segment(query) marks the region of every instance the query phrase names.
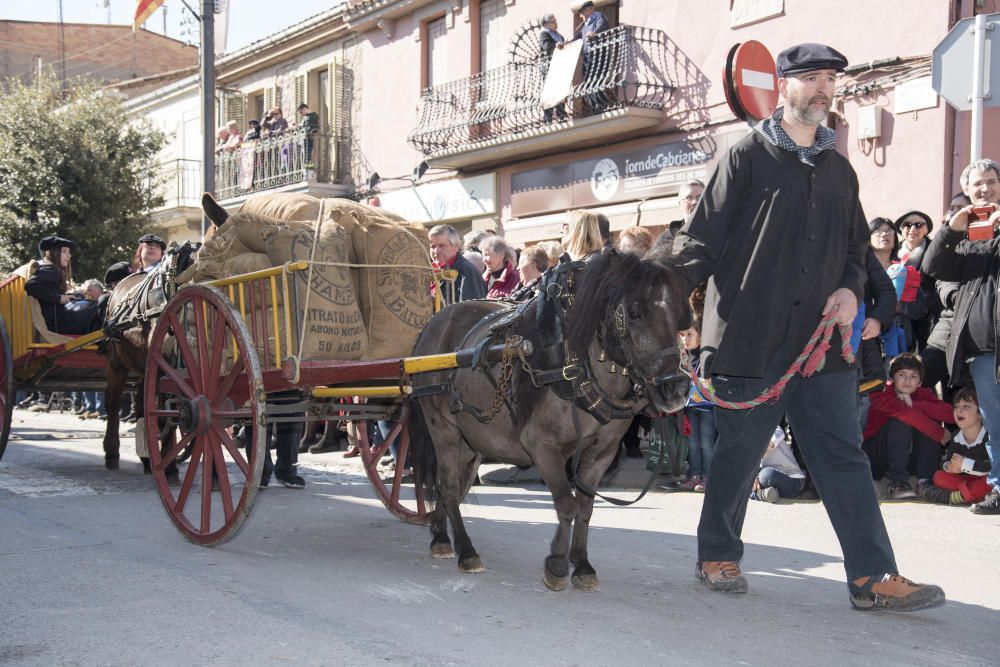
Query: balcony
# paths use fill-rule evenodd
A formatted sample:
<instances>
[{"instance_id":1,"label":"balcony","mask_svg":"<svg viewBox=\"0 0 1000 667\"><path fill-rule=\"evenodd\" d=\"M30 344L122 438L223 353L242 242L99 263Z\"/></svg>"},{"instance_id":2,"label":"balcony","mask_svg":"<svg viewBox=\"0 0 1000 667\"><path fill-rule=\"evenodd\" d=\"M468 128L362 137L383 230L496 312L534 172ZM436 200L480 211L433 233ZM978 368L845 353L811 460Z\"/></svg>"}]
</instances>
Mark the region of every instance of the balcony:
<instances>
[{"instance_id":1,"label":"balcony","mask_svg":"<svg viewBox=\"0 0 1000 667\"><path fill-rule=\"evenodd\" d=\"M197 160L185 159L176 159L160 164L156 178L164 203L155 209L154 213L185 208L200 208L201 188L200 176L201 172L201 162Z\"/></svg>"},{"instance_id":2,"label":"balcony","mask_svg":"<svg viewBox=\"0 0 1000 667\"><path fill-rule=\"evenodd\" d=\"M422 93L419 123L407 140L425 155L429 164L436 167L461 168L548 152L571 143L578 146L660 125L664 119L663 111L675 87L667 80L668 62L667 38L663 31L630 25L622 25L592 37L586 56L589 64L585 77L579 76L565 104L566 120L551 119L547 123L540 101L544 78L544 56L528 62L514 62L470 77L429 88Z\"/></svg>"},{"instance_id":3,"label":"balcony","mask_svg":"<svg viewBox=\"0 0 1000 667\"><path fill-rule=\"evenodd\" d=\"M237 150L217 152L215 162L215 193L221 204L230 207L240 203L252 194L269 191L300 192L324 197L341 196L347 191L347 187L332 183L334 157L333 142L328 134L293 131L258 141L246 142Z\"/></svg>"}]
</instances>

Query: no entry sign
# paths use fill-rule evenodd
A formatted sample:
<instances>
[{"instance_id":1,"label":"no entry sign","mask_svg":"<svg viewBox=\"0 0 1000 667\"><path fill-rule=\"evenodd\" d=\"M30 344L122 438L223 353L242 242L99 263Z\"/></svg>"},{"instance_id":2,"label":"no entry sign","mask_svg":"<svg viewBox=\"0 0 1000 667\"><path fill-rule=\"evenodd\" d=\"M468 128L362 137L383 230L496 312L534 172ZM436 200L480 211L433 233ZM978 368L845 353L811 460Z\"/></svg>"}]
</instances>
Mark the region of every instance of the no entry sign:
<instances>
[{"instance_id":1,"label":"no entry sign","mask_svg":"<svg viewBox=\"0 0 1000 667\"><path fill-rule=\"evenodd\" d=\"M723 75L725 95L730 108L737 117L748 122L756 121L771 115L776 108L778 98L775 61L766 47L758 41L753 40L734 45L728 55Z\"/></svg>"}]
</instances>

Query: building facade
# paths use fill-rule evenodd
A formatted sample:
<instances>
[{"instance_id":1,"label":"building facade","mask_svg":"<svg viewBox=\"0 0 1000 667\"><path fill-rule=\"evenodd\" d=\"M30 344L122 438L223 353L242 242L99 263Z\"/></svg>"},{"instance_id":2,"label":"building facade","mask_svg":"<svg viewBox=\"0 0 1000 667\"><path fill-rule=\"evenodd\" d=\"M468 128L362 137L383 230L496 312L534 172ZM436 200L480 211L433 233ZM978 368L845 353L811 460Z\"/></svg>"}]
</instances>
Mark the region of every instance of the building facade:
<instances>
[{"instance_id":1,"label":"building facade","mask_svg":"<svg viewBox=\"0 0 1000 667\"><path fill-rule=\"evenodd\" d=\"M424 210L422 220L454 222L460 229L501 226L516 245L558 236L563 211L585 206L606 212L615 230L635 224L660 227L679 216L675 193L688 178L706 179L722 152L750 129L728 109L721 77L732 46L751 40L761 41L775 55L786 46L805 41L826 42L846 54L852 66L840 79L829 124L838 131L838 149L849 157L860 178L862 203L868 216L895 216L915 208L938 218L958 185L958 177L968 158L968 114L955 112L930 89L930 52L957 20L978 11L972 1L914 0L905 6L856 0L820 7L808 0L733 0L728 3L634 0L597 1L612 29L592 39L573 75L565 122L546 121L541 102L545 76L539 63L538 18L551 11L568 41L579 21L572 5L530 0L351 0L343 17L355 37L350 50L355 76L366 83L355 114L356 143L379 178L365 193L398 212ZM999 147L988 129L999 126L995 111L987 112L984 154L996 155ZM475 202L476 186L490 185L487 208Z\"/></svg>"}]
</instances>

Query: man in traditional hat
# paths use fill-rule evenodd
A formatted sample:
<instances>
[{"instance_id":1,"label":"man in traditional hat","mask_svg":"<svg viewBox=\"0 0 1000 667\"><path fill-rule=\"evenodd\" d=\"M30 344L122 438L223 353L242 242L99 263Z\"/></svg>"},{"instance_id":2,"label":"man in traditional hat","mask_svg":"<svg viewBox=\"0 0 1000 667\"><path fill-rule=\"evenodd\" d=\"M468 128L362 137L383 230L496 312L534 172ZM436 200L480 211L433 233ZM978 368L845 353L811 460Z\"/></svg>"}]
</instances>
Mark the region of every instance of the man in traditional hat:
<instances>
[{"instance_id":1,"label":"man in traditional hat","mask_svg":"<svg viewBox=\"0 0 1000 667\"><path fill-rule=\"evenodd\" d=\"M165 241L157 235L149 233L139 237L138 242L138 246L133 261L134 268L138 272L148 272L154 270L162 260L163 255L166 251L167 245Z\"/></svg>"},{"instance_id":2,"label":"man in traditional hat","mask_svg":"<svg viewBox=\"0 0 1000 667\"><path fill-rule=\"evenodd\" d=\"M592 87L596 85L596 81L603 72L594 72L594 35L609 30L610 25L604 14L597 10L594 2L588 0L583 2L579 10L579 15L583 20L574 33L574 37L583 40L582 51L582 75L584 83ZM608 97L605 91L588 93L585 97L589 112L602 112L608 106ZM609 66L606 60L605 66Z\"/></svg>"},{"instance_id":3,"label":"man in traditional hat","mask_svg":"<svg viewBox=\"0 0 1000 667\"><path fill-rule=\"evenodd\" d=\"M824 314L831 314L839 326L853 323L866 279L865 260L870 235L858 197L858 180L847 159L835 151L835 133L822 125L829 113L837 74L848 65L844 55L823 44L802 44L783 51L777 58L778 90L785 103L722 157L693 215L675 239L675 248L692 287L708 281L702 336L702 370L720 399L747 403L774 385L805 347ZM940 587L913 583L899 575L865 457L858 417L857 370L840 356L841 338L836 331L822 369L809 377L794 376L777 399L748 410L716 409L719 439L710 470L698 533L697 575L711 590L745 594L749 585L738 567L743 555L741 532L756 469L778 422L787 415L841 545L852 605L858 609L916 610L942 605L946 599Z\"/></svg>"}]
</instances>

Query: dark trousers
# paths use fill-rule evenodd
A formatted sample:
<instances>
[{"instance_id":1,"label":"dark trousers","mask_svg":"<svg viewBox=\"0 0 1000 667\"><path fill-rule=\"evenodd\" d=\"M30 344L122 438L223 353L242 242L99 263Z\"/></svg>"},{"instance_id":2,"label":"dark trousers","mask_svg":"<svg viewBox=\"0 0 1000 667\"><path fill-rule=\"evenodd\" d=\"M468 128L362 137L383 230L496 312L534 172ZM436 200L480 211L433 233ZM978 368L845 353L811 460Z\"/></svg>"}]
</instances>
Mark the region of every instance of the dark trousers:
<instances>
[{"instance_id":1,"label":"dark trousers","mask_svg":"<svg viewBox=\"0 0 1000 667\"><path fill-rule=\"evenodd\" d=\"M939 468L942 451L941 445L916 429L896 419L890 419L878 433L864 442L863 448L870 461L873 479L880 479L884 477L894 482L908 482L911 472L919 479L929 480Z\"/></svg>"},{"instance_id":2,"label":"dark trousers","mask_svg":"<svg viewBox=\"0 0 1000 667\"><path fill-rule=\"evenodd\" d=\"M718 440L698 530L699 559L705 561L741 561L745 549L740 537L753 482L762 456L782 416L786 414L842 548L847 576L851 580L865 576L897 571L893 552L879 508L867 458L861 448L862 439L857 412L857 373L854 369L820 374L809 378L795 377L775 402L748 410L716 409ZM719 397L731 401L744 401L754 398L773 383L783 369L764 379L713 376L714 387Z\"/></svg>"},{"instance_id":3,"label":"dark trousers","mask_svg":"<svg viewBox=\"0 0 1000 667\"><path fill-rule=\"evenodd\" d=\"M269 480L273 469L274 475L280 478L286 478L294 474L297 461L298 448L304 429L304 421L271 423L267 425L267 439L268 443L264 465L263 478ZM268 402L279 405L296 403L303 398L299 391L274 393L268 398ZM272 465L270 450L273 446L275 450L276 463Z\"/></svg>"}]
</instances>

